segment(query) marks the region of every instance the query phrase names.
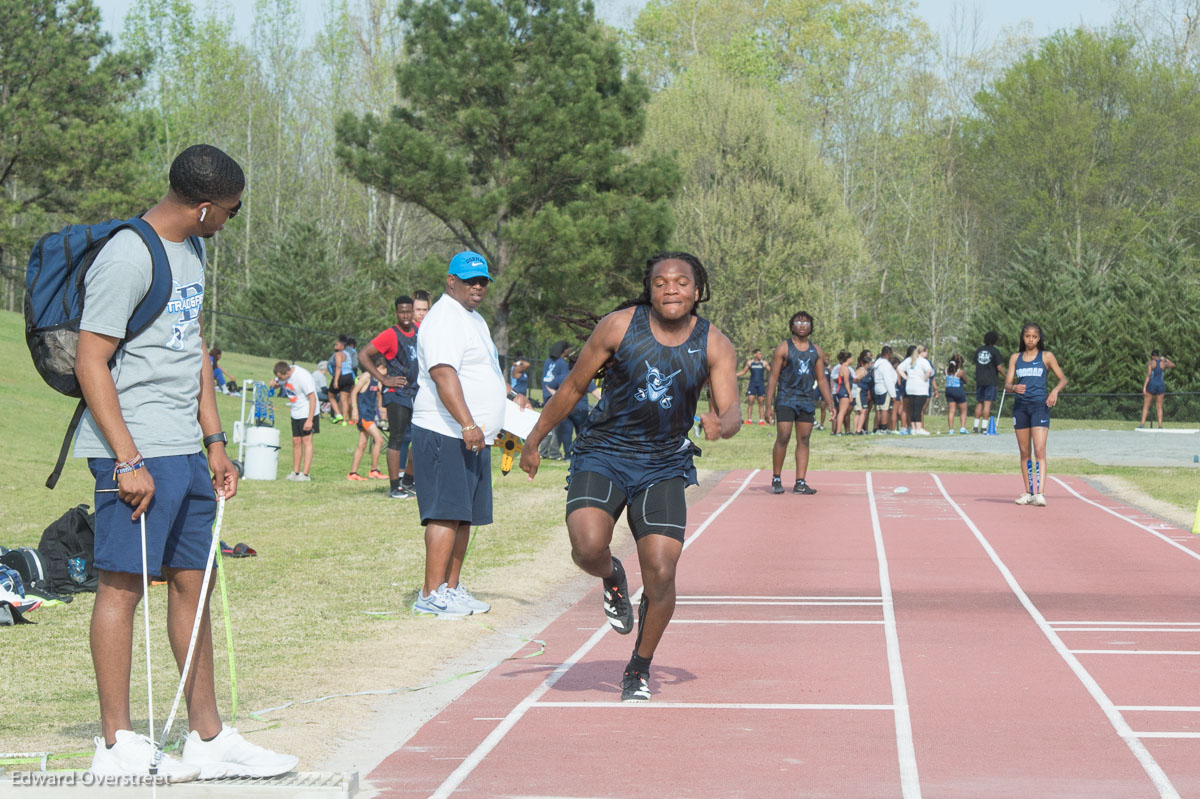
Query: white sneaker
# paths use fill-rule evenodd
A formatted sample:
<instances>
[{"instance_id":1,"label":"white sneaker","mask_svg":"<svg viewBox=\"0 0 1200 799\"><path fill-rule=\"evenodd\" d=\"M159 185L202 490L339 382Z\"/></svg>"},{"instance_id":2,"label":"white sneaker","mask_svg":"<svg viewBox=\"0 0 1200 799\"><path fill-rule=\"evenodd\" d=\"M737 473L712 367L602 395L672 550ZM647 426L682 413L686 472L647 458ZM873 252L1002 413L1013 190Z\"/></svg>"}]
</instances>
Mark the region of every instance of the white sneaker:
<instances>
[{"instance_id":1,"label":"white sneaker","mask_svg":"<svg viewBox=\"0 0 1200 799\"><path fill-rule=\"evenodd\" d=\"M1043 494L1040 493L1033 495L1032 504L1036 506L1045 507L1047 503L1045 498Z\"/></svg>"},{"instance_id":2,"label":"white sneaker","mask_svg":"<svg viewBox=\"0 0 1200 799\"><path fill-rule=\"evenodd\" d=\"M1015 503L1019 505L1029 505L1035 503L1035 496L1027 491L1015 500Z\"/></svg>"},{"instance_id":3,"label":"white sneaker","mask_svg":"<svg viewBox=\"0 0 1200 799\"><path fill-rule=\"evenodd\" d=\"M459 585L455 588L450 588L445 584L438 588L439 592L443 591L454 601L459 605L469 608L473 614L489 613L491 605L474 597L465 587L460 581Z\"/></svg>"},{"instance_id":4,"label":"white sneaker","mask_svg":"<svg viewBox=\"0 0 1200 799\"><path fill-rule=\"evenodd\" d=\"M931 435L929 431L923 428L919 429L916 429L911 432L915 435Z\"/></svg>"},{"instance_id":5,"label":"white sneaker","mask_svg":"<svg viewBox=\"0 0 1200 799\"><path fill-rule=\"evenodd\" d=\"M94 741L96 748L88 773L98 777L150 777L150 769L155 753L155 749L149 738L129 730L118 730L115 735L115 745L111 748L107 748L103 737L96 737ZM187 765L170 756L163 755L157 769L157 777L168 782L184 782L193 780L200 776L200 768Z\"/></svg>"},{"instance_id":6,"label":"white sneaker","mask_svg":"<svg viewBox=\"0 0 1200 799\"><path fill-rule=\"evenodd\" d=\"M446 619L461 618L472 614L471 609L453 600L447 592L445 583L437 590L425 596L420 589L417 598L412 607L412 614L416 616L432 617L440 619Z\"/></svg>"},{"instance_id":7,"label":"white sneaker","mask_svg":"<svg viewBox=\"0 0 1200 799\"><path fill-rule=\"evenodd\" d=\"M252 743L239 734L236 729L223 725L221 732L211 741L204 741L195 730L190 732L185 742L182 757L183 764L198 769L200 779L212 779L226 777L271 777L281 775L294 770L298 763L298 758L291 755L279 754Z\"/></svg>"},{"instance_id":8,"label":"white sneaker","mask_svg":"<svg viewBox=\"0 0 1200 799\"><path fill-rule=\"evenodd\" d=\"M297 479L298 473L294 472L290 472L285 479L289 481L294 481Z\"/></svg>"},{"instance_id":9,"label":"white sneaker","mask_svg":"<svg viewBox=\"0 0 1200 799\"><path fill-rule=\"evenodd\" d=\"M310 475L302 473L297 473L292 479L295 481L304 482L311 481Z\"/></svg>"}]
</instances>

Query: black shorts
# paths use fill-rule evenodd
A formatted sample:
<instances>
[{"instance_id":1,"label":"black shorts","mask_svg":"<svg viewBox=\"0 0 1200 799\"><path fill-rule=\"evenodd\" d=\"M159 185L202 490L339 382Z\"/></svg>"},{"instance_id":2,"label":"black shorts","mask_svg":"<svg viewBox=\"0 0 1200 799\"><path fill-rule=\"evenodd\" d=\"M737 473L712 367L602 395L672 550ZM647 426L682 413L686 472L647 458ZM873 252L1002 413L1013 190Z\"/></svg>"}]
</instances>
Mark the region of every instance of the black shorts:
<instances>
[{"instance_id":1,"label":"black shorts","mask_svg":"<svg viewBox=\"0 0 1200 799\"><path fill-rule=\"evenodd\" d=\"M685 477L674 477L651 485L637 494L630 503L624 492L608 477L597 472L584 471L571 473L566 506L568 518L573 511L591 507L602 509L615 520L619 517L622 510L628 508L627 520L636 541L650 534L663 535L683 543L686 521Z\"/></svg>"},{"instance_id":2,"label":"black shorts","mask_svg":"<svg viewBox=\"0 0 1200 799\"><path fill-rule=\"evenodd\" d=\"M312 422L312 428L308 432L303 429L306 419L291 419L292 437L305 437L319 432L319 417L314 415Z\"/></svg>"},{"instance_id":3,"label":"black shorts","mask_svg":"<svg viewBox=\"0 0 1200 799\"><path fill-rule=\"evenodd\" d=\"M398 403L384 405L388 423L388 436L387 449L398 451L402 449L403 440L410 426L413 412L412 407Z\"/></svg>"},{"instance_id":4,"label":"black shorts","mask_svg":"<svg viewBox=\"0 0 1200 799\"><path fill-rule=\"evenodd\" d=\"M329 385L328 392L332 395L336 395L344 391L348 391L352 390L355 382L355 377L351 374L342 374Z\"/></svg>"},{"instance_id":5,"label":"black shorts","mask_svg":"<svg viewBox=\"0 0 1200 799\"><path fill-rule=\"evenodd\" d=\"M785 405L776 405L774 410L777 422L783 422L813 423L815 418L815 408L807 409Z\"/></svg>"}]
</instances>

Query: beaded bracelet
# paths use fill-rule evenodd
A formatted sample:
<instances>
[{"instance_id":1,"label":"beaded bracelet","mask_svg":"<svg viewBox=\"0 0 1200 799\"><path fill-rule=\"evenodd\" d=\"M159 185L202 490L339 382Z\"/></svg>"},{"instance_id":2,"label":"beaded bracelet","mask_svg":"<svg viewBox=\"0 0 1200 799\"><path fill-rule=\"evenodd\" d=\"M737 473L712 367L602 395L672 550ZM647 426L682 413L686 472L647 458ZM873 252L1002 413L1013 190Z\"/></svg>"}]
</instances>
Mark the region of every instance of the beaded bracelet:
<instances>
[{"instance_id":1,"label":"beaded bracelet","mask_svg":"<svg viewBox=\"0 0 1200 799\"><path fill-rule=\"evenodd\" d=\"M144 467L145 466L143 458L140 453L128 461L121 462L117 462L114 467L113 477L114 481L118 475L130 473Z\"/></svg>"}]
</instances>

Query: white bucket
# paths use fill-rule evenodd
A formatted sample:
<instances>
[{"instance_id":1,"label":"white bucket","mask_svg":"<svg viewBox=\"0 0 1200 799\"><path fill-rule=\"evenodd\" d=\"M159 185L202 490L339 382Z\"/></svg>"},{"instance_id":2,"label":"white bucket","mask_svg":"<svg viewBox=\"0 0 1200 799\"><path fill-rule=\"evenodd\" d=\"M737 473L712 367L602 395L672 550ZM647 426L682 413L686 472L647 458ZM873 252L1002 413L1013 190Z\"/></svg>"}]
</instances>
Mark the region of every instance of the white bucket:
<instances>
[{"instance_id":1,"label":"white bucket","mask_svg":"<svg viewBox=\"0 0 1200 799\"><path fill-rule=\"evenodd\" d=\"M278 457L280 446L280 431L273 427L252 426L245 429L246 451L243 478L250 480L277 480Z\"/></svg>"}]
</instances>

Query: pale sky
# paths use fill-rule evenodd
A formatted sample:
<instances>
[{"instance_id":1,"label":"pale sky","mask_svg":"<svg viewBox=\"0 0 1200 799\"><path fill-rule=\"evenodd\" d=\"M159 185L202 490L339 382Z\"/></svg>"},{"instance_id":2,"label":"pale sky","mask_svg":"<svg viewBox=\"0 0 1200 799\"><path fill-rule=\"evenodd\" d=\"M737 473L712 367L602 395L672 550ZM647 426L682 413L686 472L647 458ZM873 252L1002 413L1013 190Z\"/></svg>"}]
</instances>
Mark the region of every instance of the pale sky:
<instances>
[{"instance_id":1,"label":"pale sky","mask_svg":"<svg viewBox=\"0 0 1200 799\"><path fill-rule=\"evenodd\" d=\"M1111 21L1115 6L1114 0L917 0L917 11L938 35L950 25L956 12L978 13L984 39L991 39L1003 28L1017 25L1027 19L1032 25L1034 35L1043 36L1065 27L1074 27L1081 23L1091 27L1099 27ZM599 15L611 24L627 26L644 4L644 0L594 0ZM122 31L124 16L136 0L97 0L105 29L116 36ZM328 0L297 0L297 5L304 22L302 36L308 40L322 25ZM230 9L238 21L236 28L242 36L249 37L253 4L248 2L225 2L209 0L197 0L196 5L202 9L214 4Z\"/></svg>"}]
</instances>

